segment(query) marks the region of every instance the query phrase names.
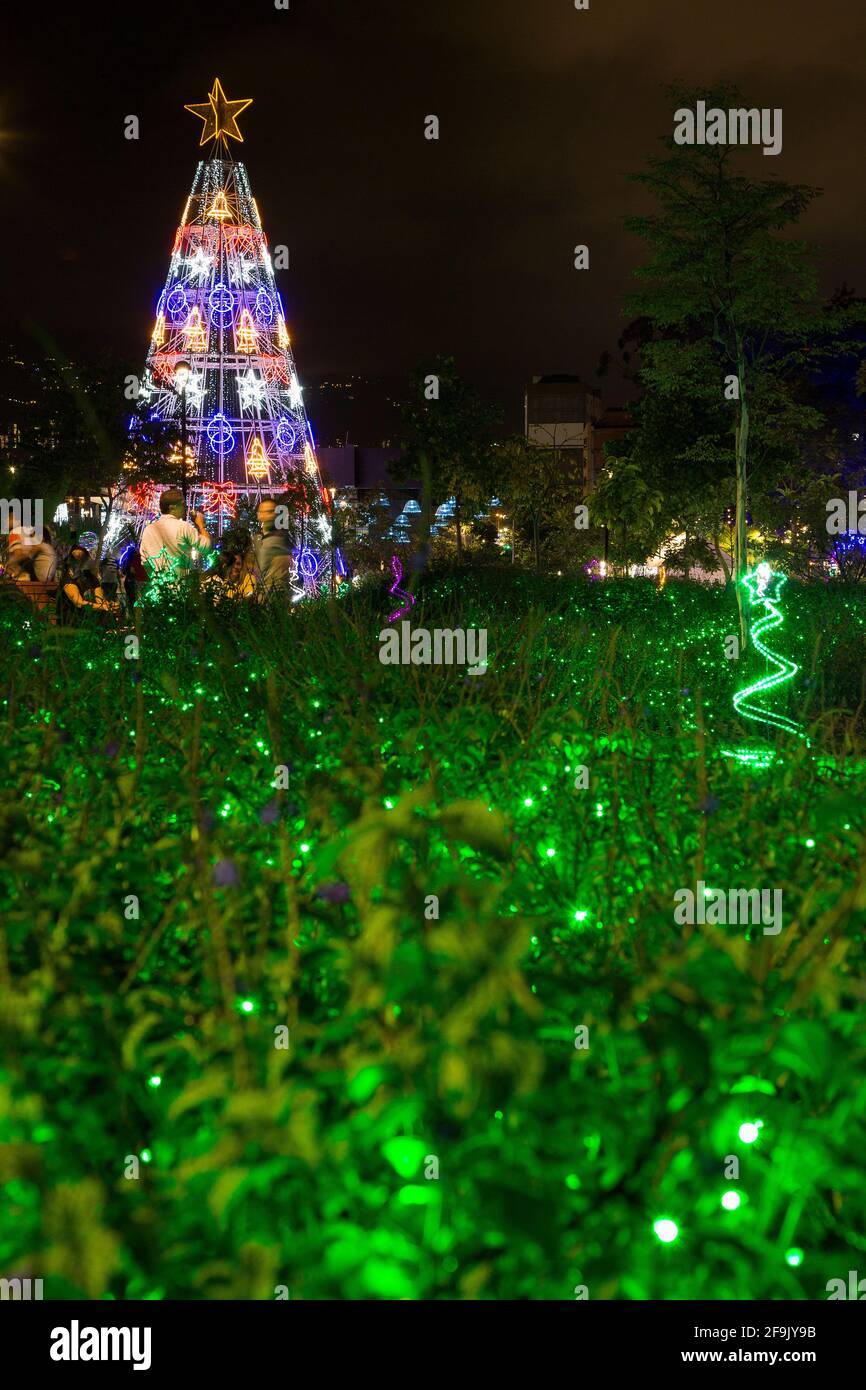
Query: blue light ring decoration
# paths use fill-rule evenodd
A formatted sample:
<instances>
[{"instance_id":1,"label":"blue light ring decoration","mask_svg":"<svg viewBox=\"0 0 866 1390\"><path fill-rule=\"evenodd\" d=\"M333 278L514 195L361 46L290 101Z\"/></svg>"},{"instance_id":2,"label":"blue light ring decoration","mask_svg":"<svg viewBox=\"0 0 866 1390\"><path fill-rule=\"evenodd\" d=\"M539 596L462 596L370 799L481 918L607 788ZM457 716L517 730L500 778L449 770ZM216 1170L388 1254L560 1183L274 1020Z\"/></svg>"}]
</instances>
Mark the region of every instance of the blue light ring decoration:
<instances>
[{"instance_id":1,"label":"blue light ring decoration","mask_svg":"<svg viewBox=\"0 0 866 1390\"><path fill-rule=\"evenodd\" d=\"M237 304L234 292L223 282L218 282L208 294L208 303L210 322L213 327L225 329L231 327L234 321Z\"/></svg>"},{"instance_id":2,"label":"blue light ring decoration","mask_svg":"<svg viewBox=\"0 0 866 1390\"><path fill-rule=\"evenodd\" d=\"M165 299L165 309L175 325L185 322L188 316L190 305L185 288L181 285L177 285L168 292Z\"/></svg>"},{"instance_id":3,"label":"blue light ring decoration","mask_svg":"<svg viewBox=\"0 0 866 1390\"><path fill-rule=\"evenodd\" d=\"M307 547L293 549L293 554L296 561L298 573L304 580L314 581L320 569L320 561L314 552Z\"/></svg>"}]
</instances>

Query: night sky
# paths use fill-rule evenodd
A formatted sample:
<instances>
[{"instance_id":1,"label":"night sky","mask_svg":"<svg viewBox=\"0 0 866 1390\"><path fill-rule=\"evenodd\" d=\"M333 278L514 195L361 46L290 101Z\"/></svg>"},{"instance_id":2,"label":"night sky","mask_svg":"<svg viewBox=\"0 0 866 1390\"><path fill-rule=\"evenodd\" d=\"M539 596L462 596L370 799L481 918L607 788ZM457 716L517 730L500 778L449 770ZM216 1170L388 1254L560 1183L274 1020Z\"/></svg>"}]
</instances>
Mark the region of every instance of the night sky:
<instances>
[{"instance_id":1,"label":"night sky","mask_svg":"<svg viewBox=\"0 0 866 1390\"><path fill-rule=\"evenodd\" d=\"M174 233L195 169L201 125L183 104L204 101L216 75L230 98L255 98L240 122L246 143L232 148L246 163L269 240L289 246L292 267L279 275L301 378L353 372L397 379L439 351L455 355L460 371L506 408L508 425L520 424L523 382L536 372L578 372L592 382L599 354L616 343L640 245L621 225L643 196L623 175L639 169L673 123L660 86L677 78L696 86L727 78L741 84L746 105L784 108L784 149L775 160L749 150L743 158L748 172L815 184L826 190L801 226L826 249L826 292L844 280L865 293L863 155L866 12L861 0L591 0L589 12L576 12L572 0L293 0L287 13L268 0L119 4L101 14L90 7L7 4L2 20L0 91L2 331L26 317L41 324L69 351L90 343L142 363ZM590 246L591 270L574 271L572 247L582 241ZM442 121L439 143L424 140L424 117L433 112ZM139 116L141 139L124 139L124 117ZM616 378L604 387L611 403L625 394Z\"/></svg>"}]
</instances>

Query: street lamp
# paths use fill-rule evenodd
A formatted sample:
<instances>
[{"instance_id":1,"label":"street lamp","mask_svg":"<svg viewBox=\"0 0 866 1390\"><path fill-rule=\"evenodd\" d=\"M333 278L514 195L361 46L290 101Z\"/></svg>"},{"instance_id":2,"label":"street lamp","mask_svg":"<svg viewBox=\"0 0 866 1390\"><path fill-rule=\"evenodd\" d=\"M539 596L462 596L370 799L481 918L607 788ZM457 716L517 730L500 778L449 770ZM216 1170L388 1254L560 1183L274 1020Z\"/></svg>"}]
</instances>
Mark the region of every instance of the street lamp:
<instances>
[{"instance_id":1,"label":"street lamp","mask_svg":"<svg viewBox=\"0 0 866 1390\"><path fill-rule=\"evenodd\" d=\"M184 514L187 508L187 413L187 387L191 371L190 363L181 359L176 365L174 375L175 385L180 395L181 409L181 466L182 488L184 503Z\"/></svg>"}]
</instances>

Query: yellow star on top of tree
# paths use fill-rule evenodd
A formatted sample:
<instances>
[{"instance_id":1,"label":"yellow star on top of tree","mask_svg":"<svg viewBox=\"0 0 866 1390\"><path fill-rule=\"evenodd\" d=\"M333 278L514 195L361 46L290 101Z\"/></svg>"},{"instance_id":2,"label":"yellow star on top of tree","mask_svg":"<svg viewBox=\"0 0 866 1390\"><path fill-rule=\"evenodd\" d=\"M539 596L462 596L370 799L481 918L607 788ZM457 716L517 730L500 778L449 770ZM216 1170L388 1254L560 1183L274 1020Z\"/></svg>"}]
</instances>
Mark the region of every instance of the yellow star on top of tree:
<instances>
[{"instance_id":1,"label":"yellow star on top of tree","mask_svg":"<svg viewBox=\"0 0 866 1390\"><path fill-rule=\"evenodd\" d=\"M203 120L204 124L200 145L204 145L210 140L226 136L244 142L237 125L237 117L252 103L252 99L230 101L226 98L219 79L215 79L212 91L206 103L186 105L185 109L191 112Z\"/></svg>"}]
</instances>

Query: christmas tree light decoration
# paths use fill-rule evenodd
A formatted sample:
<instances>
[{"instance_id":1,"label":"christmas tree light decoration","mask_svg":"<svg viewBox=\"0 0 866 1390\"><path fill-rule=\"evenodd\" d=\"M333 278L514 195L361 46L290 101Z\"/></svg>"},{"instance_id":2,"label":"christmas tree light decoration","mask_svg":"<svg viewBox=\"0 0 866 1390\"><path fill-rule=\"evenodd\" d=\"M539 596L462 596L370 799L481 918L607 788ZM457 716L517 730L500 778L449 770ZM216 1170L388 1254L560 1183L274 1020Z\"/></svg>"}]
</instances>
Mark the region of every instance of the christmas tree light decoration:
<instances>
[{"instance_id":1,"label":"christmas tree light decoration","mask_svg":"<svg viewBox=\"0 0 866 1390\"><path fill-rule=\"evenodd\" d=\"M391 559L391 568L395 578L394 583L388 593L405 601L403 606L397 610L388 617L388 622L392 623L403 617L415 604L414 596L402 589L400 585L403 575L403 567L399 558L394 555Z\"/></svg>"},{"instance_id":2,"label":"christmas tree light decoration","mask_svg":"<svg viewBox=\"0 0 866 1390\"><path fill-rule=\"evenodd\" d=\"M757 611L750 628L751 643L773 668L768 674L737 692L732 701L737 714L804 740L809 747L809 739L800 724L770 708L761 700L755 701L791 681L800 669L796 663L772 650L762 639L767 633L783 625L784 619L779 606L780 591L788 579L784 573L774 571L767 562L762 562L740 581L747 590L750 610ZM768 748L723 749L723 754L755 768L766 768L775 760L775 750Z\"/></svg>"},{"instance_id":3,"label":"christmas tree light decoration","mask_svg":"<svg viewBox=\"0 0 866 1390\"><path fill-rule=\"evenodd\" d=\"M226 98L219 79L215 79L207 103L188 104L184 107L204 122L204 127L201 134L200 145L204 145L210 141L231 138L243 143L243 139L237 124L237 117L252 104L252 98L230 101Z\"/></svg>"},{"instance_id":4,"label":"christmas tree light decoration","mask_svg":"<svg viewBox=\"0 0 866 1390\"><path fill-rule=\"evenodd\" d=\"M259 360L265 381L272 384L277 382L288 387L288 372L286 362L284 357L277 355L267 356L260 353Z\"/></svg>"},{"instance_id":5,"label":"christmas tree light decoration","mask_svg":"<svg viewBox=\"0 0 866 1390\"><path fill-rule=\"evenodd\" d=\"M186 257L184 262L187 267L190 278L197 284L201 285L209 281L214 265L214 260L200 246L193 255Z\"/></svg>"},{"instance_id":6,"label":"christmas tree light decoration","mask_svg":"<svg viewBox=\"0 0 866 1390\"><path fill-rule=\"evenodd\" d=\"M130 489L130 496L137 509L149 516L157 515L158 510L158 499L160 490L156 484L148 483L134 484Z\"/></svg>"},{"instance_id":7,"label":"christmas tree light decoration","mask_svg":"<svg viewBox=\"0 0 866 1390\"><path fill-rule=\"evenodd\" d=\"M178 323L187 319L189 312L189 301L183 286L175 286L167 296L165 302L165 307L173 322Z\"/></svg>"},{"instance_id":8,"label":"christmas tree light decoration","mask_svg":"<svg viewBox=\"0 0 866 1390\"><path fill-rule=\"evenodd\" d=\"M218 412L207 424L206 431L208 442L211 448L217 453L229 453L234 449L235 439L231 425L225 415Z\"/></svg>"},{"instance_id":9,"label":"christmas tree light decoration","mask_svg":"<svg viewBox=\"0 0 866 1390\"><path fill-rule=\"evenodd\" d=\"M249 224L245 223L241 225L229 226L223 230L227 248L239 264L247 263L250 272L254 271L256 258L259 233Z\"/></svg>"},{"instance_id":10,"label":"christmas tree light decoration","mask_svg":"<svg viewBox=\"0 0 866 1390\"><path fill-rule=\"evenodd\" d=\"M291 452L295 444L297 436L297 431L294 425L287 417L283 416L277 423L276 432L276 438L279 449L287 452Z\"/></svg>"},{"instance_id":11,"label":"christmas tree light decoration","mask_svg":"<svg viewBox=\"0 0 866 1390\"><path fill-rule=\"evenodd\" d=\"M305 547L293 551L299 575L308 580L314 580L319 572L320 564L318 556L309 548Z\"/></svg>"},{"instance_id":12,"label":"christmas tree light decoration","mask_svg":"<svg viewBox=\"0 0 866 1390\"><path fill-rule=\"evenodd\" d=\"M219 190L213 200L205 215L210 218L218 220L229 218L233 215L226 199L226 194L224 190Z\"/></svg>"},{"instance_id":13,"label":"christmas tree light decoration","mask_svg":"<svg viewBox=\"0 0 866 1390\"><path fill-rule=\"evenodd\" d=\"M275 309L273 301L267 291L262 289L256 294L255 311L256 317L261 325L268 327L273 323L275 315Z\"/></svg>"},{"instance_id":14,"label":"christmas tree light decoration","mask_svg":"<svg viewBox=\"0 0 866 1390\"><path fill-rule=\"evenodd\" d=\"M237 503L234 483L229 482L225 483L208 483L204 485L202 493L202 509L208 517L219 516L235 519L237 515Z\"/></svg>"},{"instance_id":15,"label":"christmas tree light decoration","mask_svg":"<svg viewBox=\"0 0 866 1390\"><path fill-rule=\"evenodd\" d=\"M184 331L185 345L191 351L200 351L205 349L207 345L206 332L202 320L200 309L196 306L192 309Z\"/></svg>"},{"instance_id":16,"label":"christmas tree light decoration","mask_svg":"<svg viewBox=\"0 0 866 1390\"><path fill-rule=\"evenodd\" d=\"M254 441L253 445L246 458L246 471L248 476L258 482L269 478L270 472L270 462L265 452L262 440L257 437Z\"/></svg>"},{"instance_id":17,"label":"christmas tree light decoration","mask_svg":"<svg viewBox=\"0 0 866 1390\"><path fill-rule=\"evenodd\" d=\"M241 285L245 285L249 284L256 270L256 266L254 261L241 255L238 260L230 267L230 278L232 283Z\"/></svg>"},{"instance_id":18,"label":"christmas tree light decoration","mask_svg":"<svg viewBox=\"0 0 866 1390\"><path fill-rule=\"evenodd\" d=\"M212 326L218 328L227 328L233 323L235 309L235 298L230 288L221 282L214 286L208 297L208 304L210 319Z\"/></svg>"},{"instance_id":19,"label":"christmas tree light decoration","mask_svg":"<svg viewBox=\"0 0 866 1390\"><path fill-rule=\"evenodd\" d=\"M235 340L236 350L240 353L253 353L257 351L258 341L256 330L249 309L245 308L242 312L236 331Z\"/></svg>"},{"instance_id":20,"label":"christmas tree light decoration","mask_svg":"<svg viewBox=\"0 0 866 1390\"><path fill-rule=\"evenodd\" d=\"M242 410L257 408L261 405L266 389L264 381L250 368L245 375L239 381L239 393Z\"/></svg>"},{"instance_id":21,"label":"christmas tree light decoration","mask_svg":"<svg viewBox=\"0 0 866 1390\"><path fill-rule=\"evenodd\" d=\"M318 484L317 493L297 491L298 507L305 507L311 528L330 510L330 499L321 491L321 477L285 321L285 313L245 166L232 158L228 148L237 137L231 123L247 103L228 102L216 83L209 102L192 110L204 123L209 148L197 166L181 224L173 235L173 249L157 309L158 325L149 347L143 377L151 384L147 404L137 402L131 432L144 434L152 421L166 422L175 440L185 426L191 457L185 474L202 488L212 484L233 484L238 502L242 496L257 497L265 484L291 490L297 475L308 473ZM179 395L174 372L179 361L188 361L190 372L184 400ZM146 520L131 495L122 504L137 523ZM325 545L321 568L336 567L336 555ZM216 513L220 528L230 512L222 505Z\"/></svg>"}]
</instances>

